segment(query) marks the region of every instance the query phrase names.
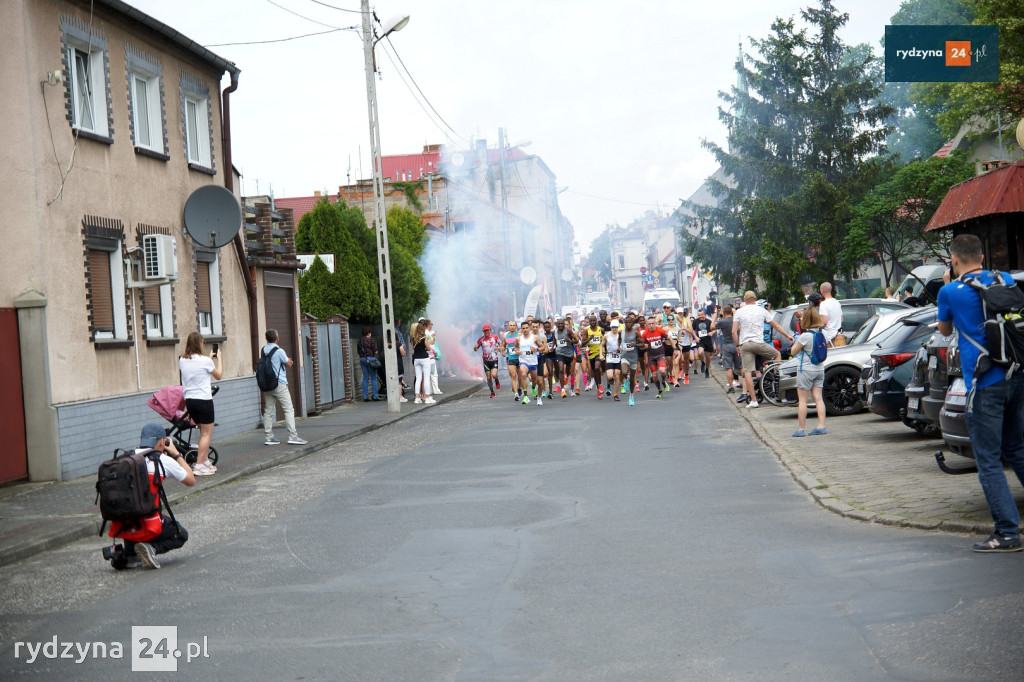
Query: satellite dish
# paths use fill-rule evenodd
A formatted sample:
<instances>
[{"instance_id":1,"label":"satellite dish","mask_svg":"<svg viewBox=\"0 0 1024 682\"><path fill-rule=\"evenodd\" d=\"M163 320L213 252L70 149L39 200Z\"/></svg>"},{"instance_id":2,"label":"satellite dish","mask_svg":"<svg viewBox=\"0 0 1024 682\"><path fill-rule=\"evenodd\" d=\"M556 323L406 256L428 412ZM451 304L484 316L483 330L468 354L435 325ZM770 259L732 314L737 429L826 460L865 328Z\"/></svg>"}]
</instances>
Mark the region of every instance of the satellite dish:
<instances>
[{"instance_id":1,"label":"satellite dish","mask_svg":"<svg viewBox=\"0 0 1024 682\"><path fill-rule=\"evenodd\" d=\"M1024 118L1018 124L1016 131L1016 139L1018 143L1021 147L1024 147Z\"/></svg>"},{"instance_id":2,"label":"satellite dish","mask_svg":"<svg viewBox=\"0 0 1024 682\"><path fill-rule=\"evenodd\" d=\"M529 285L535 282L537 275L536 270L530 266L526 266L520 270L520 279L524 284Z\"/></svg>"},{"instance_id":3,"label":"satellite dish","mask_svg":"<svg viewBox=\"0 0 1024 682\"><path fill-rule=\"evenodd\" d=\"M189 197L185 204L183 217L186 231L196 244L211 248L220 248L230 243L242 225L242 209L235 195L224 187L216 185L206 185L195 190Z\"/></svg>"}]
</instances>

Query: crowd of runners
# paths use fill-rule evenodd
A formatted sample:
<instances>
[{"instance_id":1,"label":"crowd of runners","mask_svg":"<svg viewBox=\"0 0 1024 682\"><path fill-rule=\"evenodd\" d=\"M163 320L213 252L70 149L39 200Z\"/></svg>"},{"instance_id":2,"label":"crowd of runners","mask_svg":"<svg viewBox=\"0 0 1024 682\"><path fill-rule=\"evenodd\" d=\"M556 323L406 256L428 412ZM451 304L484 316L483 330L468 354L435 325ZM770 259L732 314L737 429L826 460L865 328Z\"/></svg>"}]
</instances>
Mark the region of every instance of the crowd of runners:
<instances>
[{"instance_id":1,"label":"crowd of runners","mask_svg":"<svg viewBox=\"0 0 1024 682\"><path fill-rule=\"evenodd\" d=\"M550 317L542 320L529 317L520 323L509 321L505 329L498 331L485 324L473 350L482 353L484 375L493 399L501 388L499 359L504 356L512 398L521 404L543 405L543 400L566 399L594 391L597 400L623 401L635 406L637 393L659 400L673 388L679 389L690 383L691 375L710 378L710 365L717 356L728 375L728 392L734 392L740 363L731 339L732 306L714 307L711 315L702 307L692 316L688 308L666 304L660 313L646 315L635 311L624 313L603 310L577 321L570 315L557 319Z\"/></svg>"}]
</instances>

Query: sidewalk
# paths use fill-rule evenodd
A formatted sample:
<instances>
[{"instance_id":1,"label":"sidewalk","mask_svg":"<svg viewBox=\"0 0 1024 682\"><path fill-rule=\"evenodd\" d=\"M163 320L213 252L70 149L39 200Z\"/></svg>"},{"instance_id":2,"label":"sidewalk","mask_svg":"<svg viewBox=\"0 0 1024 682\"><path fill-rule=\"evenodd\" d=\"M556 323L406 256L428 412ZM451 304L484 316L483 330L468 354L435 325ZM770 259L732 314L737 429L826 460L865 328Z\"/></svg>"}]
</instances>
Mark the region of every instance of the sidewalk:
<instances>
[{"instance_id":1,"label":"sidewalk","mask_svg":"<svg viewBox=\"0 0 1024 682\"><path fill-rule=\"evenodd\" d=\"M275 427L282 444L277 446L265 446L262 427L221 441L214 432L214 445L219 453L218 472L213 476L196 478L196 486L189 488L179 485L169 485L166 489L171 504L179 503L189 497L277 465L291 461L383 427L421 411L470 396L484 386L481 382L461 381L443 381L443 395L436 396L437 405L414 405L412 401L402 404L400 414L388 413L386 402L370 403L359 402L333 409L319 416L296 420L299 434L310 442L301 446L285 444L287 432L282 422ZM97 537L102 520L95 499L95 476L84 476L71 481L60 483L18 483L0 489L0 566L10 564L48 549L70 543L85 537Z\"/></svg>"},{"instance_id":2,"label":"sidewalk","mask_svg":"<svg viewBox=\"0 0 1024 682\"><path fill-rule=\"evenodd\" d=\"M951 467L962 468L973 464L973 460L950 454L941 438L918 435L900 422L886 420L866 410L856 415L826 418L827 435L793 439L792 434L797 428L797 407L775 407L764 401L755 410L735 403L736 394L724 395L726 383L725 373L716 360L712 363L712 376L723 396L750 426L758 438L773 452L794 478L823 507L844 517L882 524L978 535L989 535L993 523L976 474L952 475L941 472L932 453L943 450ZM808 431L816 422L815 412L810 408L807 419ZM1019 504L1023 495L1010 480Z\"/></svg>"}]
</instances>

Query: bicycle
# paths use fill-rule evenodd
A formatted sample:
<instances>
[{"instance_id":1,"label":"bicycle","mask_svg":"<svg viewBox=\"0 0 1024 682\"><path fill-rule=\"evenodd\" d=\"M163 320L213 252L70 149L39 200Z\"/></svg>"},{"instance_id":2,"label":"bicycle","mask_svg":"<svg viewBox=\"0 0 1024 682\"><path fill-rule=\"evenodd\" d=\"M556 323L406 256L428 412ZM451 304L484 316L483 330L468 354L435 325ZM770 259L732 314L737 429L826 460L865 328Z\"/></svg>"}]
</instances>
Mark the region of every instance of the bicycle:
<instances>
[{"instance_id":1,"label":"bicycle","mask_svg":"<svg viewBox=\"0 0 1024 682\"><path fill-rule=\"evenodd\" d=\"M785 400L780 391L780 385L781 375L780 373L781 361L773 361L765 364L760 378L755 380L759 384L757 391L765 401L774 406L781 406L789 404Z\"/></svg>"}]
</instances>

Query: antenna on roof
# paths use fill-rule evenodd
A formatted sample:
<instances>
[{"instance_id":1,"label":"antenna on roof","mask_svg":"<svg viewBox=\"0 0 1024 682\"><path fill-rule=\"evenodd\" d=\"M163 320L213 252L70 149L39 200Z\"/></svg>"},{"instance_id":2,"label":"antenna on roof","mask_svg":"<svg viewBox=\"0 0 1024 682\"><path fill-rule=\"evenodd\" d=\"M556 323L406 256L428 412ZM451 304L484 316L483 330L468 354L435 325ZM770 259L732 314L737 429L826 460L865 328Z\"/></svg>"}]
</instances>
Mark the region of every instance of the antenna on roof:
<instances>
[{"instance_id":1,"label":"antenna on roof","mask_svg":"<svg viewBox=\"0 0 1024 682\"><path fill-rule=\"evenodd\" d=\"M348 159L348 169L346 174L347 180L347 185L351 185L351 172L352 168L351 159L351 154L349 154Z\"/></svg>"}]
</instances>

